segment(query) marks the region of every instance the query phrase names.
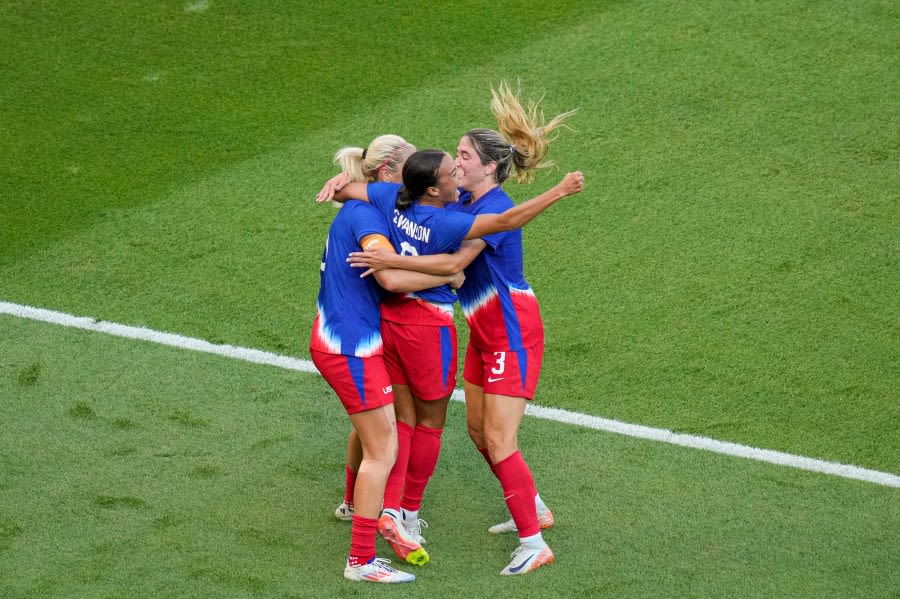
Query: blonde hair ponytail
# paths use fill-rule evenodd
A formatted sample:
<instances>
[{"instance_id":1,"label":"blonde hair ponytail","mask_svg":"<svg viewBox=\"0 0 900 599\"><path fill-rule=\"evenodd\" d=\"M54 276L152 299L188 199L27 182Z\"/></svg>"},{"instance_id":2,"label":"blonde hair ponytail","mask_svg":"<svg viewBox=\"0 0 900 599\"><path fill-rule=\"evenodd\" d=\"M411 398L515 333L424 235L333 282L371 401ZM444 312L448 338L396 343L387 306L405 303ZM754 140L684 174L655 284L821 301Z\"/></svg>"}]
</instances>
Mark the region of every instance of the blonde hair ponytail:
<instances>
[{"instance_id":1,"label":"blonde hair ponytail","mask_svg":"<svg viewBox=\"0 0 900 599\"><path fill-rule=\"evenodd\" d=\"M381 170L386 170L390 173L395 173L405 157L415 151L415 147L400 136L389 134L376 137L367 148L349 147L342 148L335 154L334 162L339 165L342 171L351 177L351 181L366 182L378 181Z\"/></svg>"},{"instance_id":2,"label":"blonde hair ponytail","mask_svg":"<svg viewBox=\"0 0 900 599\"><path fill-rule=\"evenodd\" d=\"M499 132L488 129L474 129L466 133L479 155L483 164L488 164L494 160L497 164L495 175L498 184L502 184L509 176L514 166L517 182L530 184L534 179L536 170L552 167L555 163L545 159L548 152L549 144L555 140L564 121L576 111L560 113L545 124L543 112L539 108L540 100L536 102L530 101L524 107L517 92L513 92L505 82L501 82L498 89L491 88L491 109L496 119Z\"/></svg>"}]
</instances>

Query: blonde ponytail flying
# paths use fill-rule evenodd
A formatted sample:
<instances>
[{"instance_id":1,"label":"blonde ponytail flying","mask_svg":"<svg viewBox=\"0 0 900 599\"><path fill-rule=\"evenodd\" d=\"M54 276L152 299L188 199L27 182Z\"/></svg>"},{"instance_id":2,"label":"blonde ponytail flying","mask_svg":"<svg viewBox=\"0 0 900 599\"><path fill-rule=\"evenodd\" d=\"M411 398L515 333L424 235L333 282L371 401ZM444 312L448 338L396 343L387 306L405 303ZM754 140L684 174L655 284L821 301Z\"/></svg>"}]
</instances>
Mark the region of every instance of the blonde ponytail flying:
<instances>
[{"instance_id":1,"label":"blonde ponytail flying","mask_svg":"<svg viewBox=\"0 0 900 599\"><path fill-rule=\"evenodd\" d=\"M557 129L565 125L564 121L575 112L574 110L559 114L546 123L538 102L529 101L524 107L517 92L513 92L505 82L501 82L498 89L491 88L491 109L496 119L499 132L488 129L474 129L466 133L479 155L483 164L488 164L494 160L497 164L495 175L498 184L502 184L509 176L514 166L517 182L530 184L534 179L536 170L552 167L554 163L546 159L549 145L558 135Z\"/></svg>"}]
</instances>

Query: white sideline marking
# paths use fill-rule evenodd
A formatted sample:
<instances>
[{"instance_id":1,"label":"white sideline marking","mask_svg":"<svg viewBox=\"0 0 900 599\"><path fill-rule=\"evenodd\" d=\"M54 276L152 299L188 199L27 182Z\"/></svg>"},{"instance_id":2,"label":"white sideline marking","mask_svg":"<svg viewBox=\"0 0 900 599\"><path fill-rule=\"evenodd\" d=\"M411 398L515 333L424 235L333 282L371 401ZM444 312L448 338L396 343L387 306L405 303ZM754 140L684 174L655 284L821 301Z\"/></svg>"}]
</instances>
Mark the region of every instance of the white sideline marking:
<instances>
[{"instance_id":1,"label":"white sideline marking","mask_svg":"<svg viewBox=\"0 0 900 599\"><path fill-rule=\"evenodd\" d=\"M715 440L709 438L685 434L552 408L529 404L525 413L534 417L617 434L702 450L815 472L868 482L884 486L900 488L900 476L859 467ZM155 343L185 349L213 354L258 364L275 366L280 368L318 374L314 365L309 361L249 348L215 344L199 339L137 327L96 320L88 317L78 317L55 311L0 301L0 313L18 317ZM463 401L463 391L457 388L451 397L457 401Z\"/></svg>"},{"instance_id":2,"label":"white sideline marking","mask_svg":"<svg viewBox=\"0 0 900 599\"><path fill-rule=\"evenodd\" d=\"M263 365L271 365L286 369L319 374L318 371L310 361L293 358L264 351L227 345L215 344L202 340L140 327L136 327L98 320L88 317L79 317L44 309L4 302L0 302L0 314L7 314L27 319L56 324L69 327L105 333L115 336L146 341L179 348L218 355Z\"/></svg>"}]
</instances>

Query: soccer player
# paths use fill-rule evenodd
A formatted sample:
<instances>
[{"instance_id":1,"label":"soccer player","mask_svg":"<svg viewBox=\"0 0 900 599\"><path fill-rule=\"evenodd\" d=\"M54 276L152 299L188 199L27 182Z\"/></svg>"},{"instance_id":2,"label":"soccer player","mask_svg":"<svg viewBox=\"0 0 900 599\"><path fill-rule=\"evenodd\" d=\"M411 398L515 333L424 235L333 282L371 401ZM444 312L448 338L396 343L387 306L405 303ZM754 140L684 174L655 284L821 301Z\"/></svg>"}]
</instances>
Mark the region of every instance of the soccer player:
<instances>
[{"instance_id":1,"label":"soccer player","mask_svg":"<svg viewBox=\"0 0 900 599\"><path fill-rule=\"evenodd\" d=\"M449 397L455 386L457 362L456 328L453 319L453 305L457 297L447 285L413 294L389 294L383 298L381 312L385 363L393 388L398 440L397 457L386 484L379 531L401 559L416 565L425 565L429 559L420 530L426 524L417 517L422 494L436 466ZM339 150L335 156L346 181L399 183L402 179L402 166L415 148L400 136L384 135L373 140L366 149L349 147ZM352 430L349 437L344 499L334 512L338 519L351 521L353 513L353 486L359 464L360 453L358 436ZM391 240L395 248L414 253L443 251L443 245L424 241L417 235L398 237L398 227L392 226ZM397 186L388 187L389 198L379 206L387 219L392 220ZM401 522L401 512L407 517L406 523Z\"/></svg>"},{"instance_id":2,"label":"soccer player","mask_svg":"<svg viewBox=\"0 0 900 599\"><path fill-rule=\"evenodd\" d=\"M396 456L397 441L392 389L384 363L379 311L382 288L396 292L416 291L452 282L452 277L386 270L387 276L377 276L377 282L363 279L347 264L346 255L353 250L379 248L393 252L385 219L373 206L364 202L346 202L330 226L322 261L316 314L310 342L310 354L315 365L341 400L361 443L362 457L354 488L355 509L352 526L350 551L343 574L349 580L391 583L412 581L416 576L394 569L375 555L377 527L386 482Z\"/></svg>"},{"instance_id":3,"label":"soccer player","mask_svg":"<svg viewBox=\"0 0 900 599\"><path fill-rule=\"evenodd\" d=\"M525 574L553 561L553 553L542 537L538 511L542 506L551 525L552 516L538 497L530 470L519 449L517 435L527 402L534 396L543 357L543 326L536 297L524 276L521 231L515 230L481 238L482 252L466 267L464 256L409 257L366 252L353 254L354 265L369 267L368 273L384 267L413 269L434 274L454 272L465 266L466 281L457 293L471 332L463 372L469 436L500 482L513 522L490 527L491 532L518 531L519 544L501 575ZM501 187L515 168L519 182L531 182L535 170L552 165L545 159L552 134L571 113L560 114L545 124L534 103L526 110L509 87L504 84L492 92L491 106L500 130L472 129L460 138L455 164L463 194L458 203L448 206L452 210L480 216L505 212L514 204Z\"/></svg>"},{"instance_id":4,"label":"soccer player","mask_svg":"<svg viewBox=\"0 0 900 599\"><path fill-rule=\"evenodd\" d=\"M400 183L402 179L402 167L408 157L417 148L402 137L394 134L387 134L376 137L366 148L352 147L344 147L335 154L334 162L340 165L342 174L346 177L346 181L371 182L378 181ZM362 449L355 429L350 429L347 445L347 461L345 467L345 485L344 498L335 510L335 517L344 521L352 521L354 509L353 494L357 474L362 457ZM403 391L394 386L395 412L400 429L403 433L398 439L400 446L397 454L402 454L406 438L405 431L410 420L411 402L405 401Z\"/></svg>"},{"instance_id":5,"label":"soccer player","mask_svg":"<svg viewBox=\"0 0 900 599\"><path fill-rule=\"evenodd\" d=\"M411 294L391 294L382 300L382 332L385 343L385 359L394 390L398 424L398 457L387 483L379 531L400 558L418 565L427 564L429 557L423 546L422 527L428 526L417 516L424 491L434 472L439 455L449 399L455 387L457 363L457 336L452 314L456 296L448 285ZM455 177L451 169L441 180L438 175L442 163L452 164L452 159L443 151L431 150L415 154L416 158L404 167L405 189L397 185L377 183L367 186L365 193L369 201L380 210L391 223L391 242L407 256L456 251L473 223L471 217L462 218L442 209L446 204L457 200ZM439 193L442 184L448 193Z\"/></svg>"}]
</instances>

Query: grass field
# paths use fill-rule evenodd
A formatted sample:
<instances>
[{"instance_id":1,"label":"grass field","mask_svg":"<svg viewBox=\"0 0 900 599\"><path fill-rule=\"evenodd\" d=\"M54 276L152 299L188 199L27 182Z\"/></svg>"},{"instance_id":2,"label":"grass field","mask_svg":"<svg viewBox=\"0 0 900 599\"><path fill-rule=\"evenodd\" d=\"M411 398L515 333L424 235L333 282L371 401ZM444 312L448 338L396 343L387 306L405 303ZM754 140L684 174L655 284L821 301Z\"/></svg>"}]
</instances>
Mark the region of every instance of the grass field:
<instances>
[{"instance_id":1,"label":"grass field","mask_svg":"<svg viewBox=\"0 0 900 599\"><path fill-rule=\"evenodd\" d=\"M395 131L419 145L452 148L466 128L491 125L487 88L502 79L518 81L549 113L580 109L550 152L560 166L530 186L508 186L514 199L531 198L568 169L586 172L587 190L546 213L526 229L526 272L541 301L547 332L547 355L537 401L542 405L900 474L900 106L900 7L889 1L671 2L449 3L424 9L412 1L371 8L326 3L160 2L135 6L96 0L59 3L34 0L0 4L0 299L304 358L313 312L322 242L334 210L312 202L338 148ZM349 529L330 517L342 485L342 442L348 425L337 401L318 376L0 316L0 597L104 597L477 596L507 592L527 597L900 597L900 503L897 489L528 419L521 440L540 489L560 521L547 535L559 562L520 581L497 577L515 540L489 537L483 529L505 516L499 490L465 436L462 405L452 404L446 446L425 506L432 562L404 589L361 588L340 578Z\"/></svg>"}]
</instances>

